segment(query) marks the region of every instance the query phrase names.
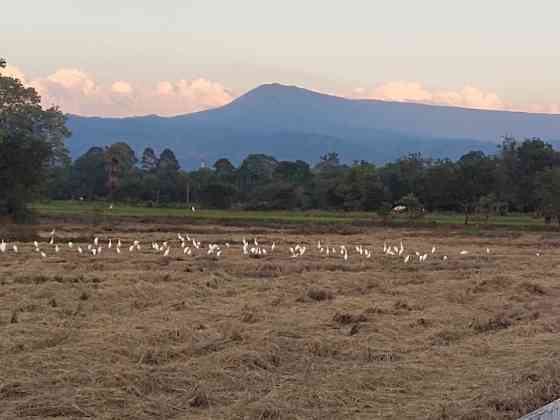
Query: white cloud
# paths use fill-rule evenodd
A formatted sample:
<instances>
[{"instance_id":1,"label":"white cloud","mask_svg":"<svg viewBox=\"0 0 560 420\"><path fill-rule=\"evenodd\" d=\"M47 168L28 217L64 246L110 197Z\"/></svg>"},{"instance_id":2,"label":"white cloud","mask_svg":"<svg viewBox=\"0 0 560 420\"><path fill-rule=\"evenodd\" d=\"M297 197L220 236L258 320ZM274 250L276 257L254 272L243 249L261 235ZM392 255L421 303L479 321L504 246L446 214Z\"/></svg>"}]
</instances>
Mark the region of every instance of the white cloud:
<instances>
[{"instance_id":1,"label":"white cloud","mask_svg":"<svg viewBox=\"0 0 560 420\"><path fill-rule=\"evenodd\" d=\"M370 94L366 90L366 95L370 98L392 101L415 102L429 102L433 100L433 94L428 91L419 82L411 82L397 81L395 82L390 82L376 86Z\"/></svg>"},{"instance_id":2,"label":"white cloud","mask_svg":"<svg viewBox=\"0 0 560 420\"><path fill-rule=\"evenodd\" d=\"M116 81L118 82L114 82L111 86L111 91L117 93L124 94L128 94L132 93L133 89L130 83L123 81Z\"/></svg>"},{"instance_id":3,"label":"white cloud","mask_svg":"<svg viewBox=\"0 0 560 420\"><path fill-rule=\"evenodd\" d=\"M17 67L9 67L1 73L19 78L27 85L35 88L41 96L44 106L58 105L63 112L89 116L125 116L155 114L168 116L194 112L225 105L235 98L222 84L202 78L193 80L163 81L154 86L136 86L125 80L117 80L111 83L105 84L97 82L93 76L81 70L73 68L62 68L47 76L30 80Z\"/></svg>"},{"instance_id":4,"label":"white cloud","mask_svg":"<svg viewBox=\"0 0 560 420\"><path fill-rule=\"evenodd\" d=\"M8 65L5 69L0 69L0 73L5 76L16 78L20 80L24 83L26 82L25 77L25 76L21 70L17 67L12 66Z\"/></svg>"},{"instance_id":5,"label":"white cloud","mask_svg":"<svg viewBox=\"0 0 560 420\"><path fill-rule=\"evenodd\" d=\"M490 109L495 109L500 110L508 108L504 102L494 92L485 92L478 88L468 85L457 91L449 90L433 90L429 89L419 82L403 81L393 81L378 85L370 90L362 88L358 90L354 90L354 96L358 96L364 98L391 101L424 103L429 104L454 106L471 108Z\"/></svg>"},{"instance_id":6,"label":"white cloud","mask_svg":"<svg viewBox=\"0 0 560 420\"><path fill-rule=\"evenodd\" d=\"M224 86L219 83L202 78L193 80L165 81L160 81L156 86L152 96L151 100L160 110L161 115L173 115L179 113L177 110L188 110L182 112L192 112L221 106L232 101L234 97Z\"/></svg>"}]
</instances>

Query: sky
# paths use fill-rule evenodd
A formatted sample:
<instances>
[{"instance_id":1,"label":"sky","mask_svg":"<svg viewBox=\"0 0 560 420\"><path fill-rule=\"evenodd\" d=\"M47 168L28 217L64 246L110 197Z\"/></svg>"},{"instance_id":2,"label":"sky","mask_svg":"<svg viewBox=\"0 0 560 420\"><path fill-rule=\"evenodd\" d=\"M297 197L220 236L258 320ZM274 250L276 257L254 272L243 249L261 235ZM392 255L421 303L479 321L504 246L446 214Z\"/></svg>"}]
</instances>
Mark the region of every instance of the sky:
<instances>
[{"instance_id":1,"label":"sky","mask_svg":"<svg viewBox=\"0 0 560 420\"><path fill-rule=\"evenodd\" d=\"M157 2L143 0L49 1L35 0L30 2L10 1L3 5L0 17L0 55L8 60L9 68L3 73L17 76L38 90L46 105L57 104L63 111L82 115L121 116L152 114L175 115L221 106L263 83L278 82L351 98L363 98L530 112L560 113L560 24L560 2L552 0L475 0L463 1L441 0L282 0L161 0Z\"/></svg>"}]
</instances>

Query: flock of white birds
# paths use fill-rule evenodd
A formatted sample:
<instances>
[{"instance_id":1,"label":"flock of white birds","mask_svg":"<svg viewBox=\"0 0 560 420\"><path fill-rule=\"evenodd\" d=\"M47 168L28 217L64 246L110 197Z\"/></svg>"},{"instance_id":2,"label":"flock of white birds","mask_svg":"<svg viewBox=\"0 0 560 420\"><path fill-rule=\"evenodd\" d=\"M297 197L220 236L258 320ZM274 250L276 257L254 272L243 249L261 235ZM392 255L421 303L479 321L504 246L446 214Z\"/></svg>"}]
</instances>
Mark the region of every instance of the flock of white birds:
<instances>
[{"instance_id":1,"label":"flock of white birds","mask_svg":"<svg viewBox=\"0 0 560 420\"><path fill-rule=\"evenodd\" d=\"M207 255L217 259L224 257L226 249L234 251L236 247L227 242L221 244L208 242L206 245L188 234L177 233L176 239L160 242L154 241L147 245L136 239L125 245L119 238L102 240L98 237L94 237L91 243L83 244L76 244L72 242L58 243L54 228L50 233L48 241L43 243L35 241L30 245L9 244L3 240L0 241L0 254L15 253L26 251L31 251L44 258L58 254L65 248L78 254L86 256L95 257L111 252L119 255L125 251L130 255L138 252L143 249L167 257L182 255L187 256ZM447 261L449 256L439 253L435 245L425 252L407 250L402 240L396 245L386 242L378 249L370 246L356 245L351 246L326 244L318 241L316 247L317 254L325 258L338 258L348 262L351 256L368 260L376 253L382 256L401 259L404 264L415 263L425 263L429 258ZM241 255L256 258L260 258L274 253L282 252L273 241L269 246L260 243L256 238L249 241L244 237L240 249ZM283 254L293 258L299 258L311 252L312 248L305 244L298 244L294 246L287 246ZM464 256L472 253L467 250L460 250L459 255ZM492 250L487 248L480 253L490 255ZM543 255L537 251L536 256Z\"/></svg>"}]
</instances>

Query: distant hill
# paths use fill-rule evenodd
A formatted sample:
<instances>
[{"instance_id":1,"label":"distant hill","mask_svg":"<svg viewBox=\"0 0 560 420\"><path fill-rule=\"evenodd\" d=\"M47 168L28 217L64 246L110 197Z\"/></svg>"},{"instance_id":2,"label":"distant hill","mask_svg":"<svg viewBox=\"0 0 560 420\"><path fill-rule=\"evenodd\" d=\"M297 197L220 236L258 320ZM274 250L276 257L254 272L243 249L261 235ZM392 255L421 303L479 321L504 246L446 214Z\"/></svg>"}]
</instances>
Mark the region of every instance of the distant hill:
<instances>
[{"instance_id":1,"label":"distant hill","mask_svg":"<svg viewBox=\"0 0 560 420\"><path fill-rule=\"evenodd\" d=\"M372 100L353 100L322 94L296 87L277 84L271 84L258 87L225 106L207 111L167 118L155 116L123 118L109 118L69 116L68 124L73 134L68 144L73 158L95 145L105 145L124 140L140 154L145 147L150 146L159 151L167 147L173 149L184 168L191 169L205 160L209 164L225 156L237 164L249 153L266 153L281 159L315 161L326 152L338 152L343 161L364 160L382 163L416 151L428 156L456 158L471 150L481 150L487 153L494 153L502 136L508 134L518 137L540 137L554 144L560 144L560 115L533 114L513 112L491 111Z\"/></svg>"}]
</instances>

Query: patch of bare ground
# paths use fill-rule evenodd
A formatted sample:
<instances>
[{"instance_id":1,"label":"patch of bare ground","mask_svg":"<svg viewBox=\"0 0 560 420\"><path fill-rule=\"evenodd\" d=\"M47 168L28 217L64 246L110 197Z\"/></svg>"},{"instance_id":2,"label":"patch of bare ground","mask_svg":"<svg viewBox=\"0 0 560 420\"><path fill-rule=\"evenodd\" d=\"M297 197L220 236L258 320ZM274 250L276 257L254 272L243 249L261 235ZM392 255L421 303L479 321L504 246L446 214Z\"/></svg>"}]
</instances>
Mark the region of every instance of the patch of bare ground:
<instances>
[{"instance_id":1,"label":"patch of bare ground","mask_svg":"<svg viewBox=\"0 0 560 420\"><path fill-rule=\"evenodd\" d=\"M265 227L191 226L123 219L112 225L96 226L70 222L56 227L63 250L55 255L45 242L52 227L46 223L15 234L21 252L0 254L0 418L13 419L117 419L419 419L514 419L560 396L560 294L557 237L547 236L542 258L534 253L543 247L543 235L495 231L480 237L444 231L350 227L341 232L324 226L323 231ZM95 259L71 250L64 243L71 240L83 246L95 236L143 243L142 251L117 253L106 249ZM178 232L223 245L224 255L218 259L208 256L205 248L192 256L184 255L176 240ZM404 264L403 259L382 256L383 241L397 245L403 240L407 253L429 253L427 262ZM259 259L241 255L242 237L257 238L267 249L275 241L277 250ZM347 262L339 255L327 258L317 249L317 241L334 248L345 244L351 252ZM150 249L149 242L166 240L172 244L171 255L166 258ZM49 254L46 259L34 252L28 240L37 237ZM308 248L304 257L291 258L287 248L299 243ZM353 250L356 245L374 250L372 259L361 258Z\"/></svg>"}]
</instances>

